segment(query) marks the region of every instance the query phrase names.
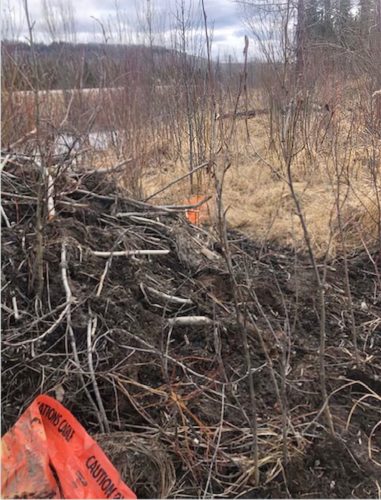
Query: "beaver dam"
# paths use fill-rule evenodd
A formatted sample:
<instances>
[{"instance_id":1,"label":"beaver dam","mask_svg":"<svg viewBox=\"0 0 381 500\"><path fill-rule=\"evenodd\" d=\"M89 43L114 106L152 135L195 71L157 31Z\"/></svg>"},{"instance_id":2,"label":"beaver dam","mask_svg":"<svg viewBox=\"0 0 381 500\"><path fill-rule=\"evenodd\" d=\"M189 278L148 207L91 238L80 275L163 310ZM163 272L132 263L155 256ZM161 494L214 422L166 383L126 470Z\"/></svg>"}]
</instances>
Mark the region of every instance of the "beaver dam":
<instances>
[{"instance_id":1,"label":"beaver dam","mask_svg":"<svg viewBox=\"0 0 381 500\"><path fill-rule=\"evenodd\" d=\"M155 206L126 197L108 172L82 171L59 172L55 181L55 214L36 232L38 200L40 195L38 166L29 158L9 155L2 168L2 409L3 433L11 426L39 393L47 393L60 400L98 441L131 488L142 498L330 497L367 498L381 494L381 443L380 420L381 386L381 337L379 256L371 248L348 255L347 262L352 294L349 301L345 279L345 262L340 258L316 264L325 271L324 293L325 319L321 317L320 295L308 256L288 248L257 244L238 231L227 231L225 241L219 233L189 224L181 207ZM326 330L325 360L327 401L322 398L319 354L322 320ZM42 267L39 271L37 255L42 242ZM353 342L353 326L357 337L357 354ZM327 424L327 407L332 419L332 428Z\"/></svg>"}]
</instances>

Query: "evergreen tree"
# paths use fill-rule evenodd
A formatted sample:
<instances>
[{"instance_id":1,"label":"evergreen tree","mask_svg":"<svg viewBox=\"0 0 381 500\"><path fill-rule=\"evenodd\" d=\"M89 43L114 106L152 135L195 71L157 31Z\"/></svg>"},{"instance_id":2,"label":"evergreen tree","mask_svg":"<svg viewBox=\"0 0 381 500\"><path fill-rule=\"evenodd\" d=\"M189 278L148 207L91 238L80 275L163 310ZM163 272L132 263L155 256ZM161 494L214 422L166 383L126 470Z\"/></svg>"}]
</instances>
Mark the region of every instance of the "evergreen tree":
<instances>
[{"instance_id":1,"label":"evergreen tree","mask_svg":"<svg viewBox=\"0 0 381 500\"><path fill-rule=\"evenodd\" d=\"M359 20L360 26L364 27L365 29L368 24L369 26L370 10L370 0L359 0Z\"/></svg>"},{"instance_id":2,"label":"evergreen tree","mask_svg":"<svg viewBox=\"0 0 381 500\"><path fill-rule=\"evenodd\" d=\"M331 0L323 0L323 13L322 34L322 38L331 41L334 39L334 20L332 2Z\"/></svg>"},{"instance_id":3,"label":"evergreen tree","mask_svg":"<svg viewBox=\"0 0 381 500\"><path fill-rule=\"evenodd\" d=\"M338 5L336 10L335 21L335 28L336 38L339 44L346 46L351 46L352 44L353 18L351 12L351 0L339 0Z\"/></svg>"},{"instance_id":4,"label":"evergreen tree","mask_svg":"<svg viewBox=\"0 0 381 500\"><path fill-rule=\"evenodd\" d=\"M351 16L351 0L339 0L339 4L338 4L336 24L338 30L341 31L345 30L349 25L350 24Z\"/></svg>"},{"instance_id":5,"label":"evergreen tree","mask_svg":"<svg viewBox=\"0 0 381 500\"><path fill-rule=\"evenodd\" d=\"M306 12L305 14L306 24L306 30L308 38L312 39L316 38L321 26L321 11L319 7L319 0L307 0L305 4L305 8Z\"/></svg>"},{"instance_id":6,"label":"evergreen tree","mask_svg":"<svg viewBox=\"0 0 381 500\"><path fill-rule=\"evenodd\" d=\"M365 36L369 35L370 29L372 24L373 24L376 17L376 3L380 0L359 0L359 28L361 35Z\"/></svg>"}]
</instances>

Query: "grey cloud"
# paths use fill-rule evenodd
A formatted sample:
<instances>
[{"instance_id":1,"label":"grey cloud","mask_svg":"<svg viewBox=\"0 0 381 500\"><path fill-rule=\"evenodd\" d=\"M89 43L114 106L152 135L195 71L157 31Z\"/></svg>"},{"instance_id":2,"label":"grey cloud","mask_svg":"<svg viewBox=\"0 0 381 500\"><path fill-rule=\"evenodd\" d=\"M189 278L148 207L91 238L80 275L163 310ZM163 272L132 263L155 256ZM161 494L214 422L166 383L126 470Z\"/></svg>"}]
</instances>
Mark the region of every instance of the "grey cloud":
<instances>
[{"instance_id":1,"label":"grey cloud","mask_svg":"<svg viewBox=\"0 0 381 500\"><path fill-rule=\"evenodd\" d=\"M250 36L250 31L251 30L240 27L240 28L235 30L234 32L234 36L240 38L244 38L245 35Z\"/></svg>"},{"instance_id":2,"label":"grey cloud","mask_svg":"<svg viewBox=\"0 0 381 500\"><path fill-rule=\"evenodd\" d=\"M205 0L205 7L209 21L214 24L215 29L230 27L234 25L239 23L239 15L237 7L231 0L226 0L222 1L218 0Z\"/></svg>"},{"instance_id":3,"label":"grey cloud","mask_svg":"<svg viewBox=\"0 0 381 500\"><path fill-rule=\"evenodd\" d=\"M92 17L93 16L101 21L111 36L117 31L116 18L117 8L127 37L134 37L144 38L144 10L147 5L147 0L72 0L74 11L76 32L78 41L98 41L101 36L101 29L99 25ZM238 5L232 0L205 0L205 5L208 21L213 30L213 52L235 50L241 53L242 39L246 31L243 27L241 12ZM169 36L169 27L173 21L173 15L182 0L151 0L151 5L155 14L153 21L153 32L159 38ZM46 24L43 19L41 7L42 0L29 0L32 16L36 22L36 34L44 37L46 33ZM185 0L186 9L192 3L197 14L200 18L199 0ZM21 0L7 0L12 1L22 6ZM65 2L69 0L49 0L53 2L60 1Z\"/></svg>"}]
</instances>

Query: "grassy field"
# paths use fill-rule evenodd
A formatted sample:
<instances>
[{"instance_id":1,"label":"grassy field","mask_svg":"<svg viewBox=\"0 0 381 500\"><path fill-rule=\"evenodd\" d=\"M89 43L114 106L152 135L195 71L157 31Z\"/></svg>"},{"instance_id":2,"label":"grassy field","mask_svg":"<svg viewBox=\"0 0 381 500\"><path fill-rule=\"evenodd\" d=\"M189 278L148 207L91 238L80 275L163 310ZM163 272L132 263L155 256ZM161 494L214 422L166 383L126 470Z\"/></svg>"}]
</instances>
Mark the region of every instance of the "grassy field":
<instances>
[{"instance_id":1,"label":"grassy field","mask_svg":"<svg viewBox=\"0 0 381 500\"><path fill-rule=\"evenodd\" d=\"M274 170L280 162L268 147L267 117L257 117L249 121L250 143L246 141L243 121L239 124L231 159L232 165L227 174L224 186L223 197L229 227L240 230L262 244L270 242L302 249L304 245L303 232L295 210L294 202L285 181L274 175ZM312 159L303 156L294 169L295 190L301 201L311 235L314 248L319 255L340 253L341 243L338 237L338 228L335 202L337 195L336 177L330 156L325 152L314 158L314 167L311 168ZM373 241L377 235L377 220L378 214L376 194L372 180L366 167L366 153L359 146L346 160L351 173L350 182L341 181L341 194L342 216L347 248L353 250ZM164 168L143 173L142 182L145 195L148 196L169 184L173 179L187 172L186 168L168 158L163 162ZM190 188L189 179L185 179L155 198L157 203L181 203L189 196ZM212 200L208 202L212 216L210 221L213 225L215 191L213 178L207 173L203 172L196 190L200 194L213 196Z\"/></svg>"}]
</instances>

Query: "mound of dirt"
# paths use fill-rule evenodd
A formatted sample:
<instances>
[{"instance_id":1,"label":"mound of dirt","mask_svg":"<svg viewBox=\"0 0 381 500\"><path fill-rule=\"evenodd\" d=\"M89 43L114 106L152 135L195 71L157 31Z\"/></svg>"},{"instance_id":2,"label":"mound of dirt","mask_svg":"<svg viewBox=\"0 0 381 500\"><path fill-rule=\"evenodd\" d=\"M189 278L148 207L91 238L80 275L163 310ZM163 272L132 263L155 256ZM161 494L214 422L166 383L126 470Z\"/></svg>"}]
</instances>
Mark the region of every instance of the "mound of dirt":
<instances>
[{"instance_id":1,"label":"mound of dirt","mask_svg":"<svg viewBox=\"0 0 381 500\"><path fill-rule=\"evenodd\" d=\"M228 233L231 274L222 245L216 236L188 223L181 211L126 198L107 173L57 173L55 177L55 217L45 221L41 233L37 232L39 173L29 160L12 159L3 168L2 311L2 422L4 433L38 394L47 393L60 399L98 440L139 498L184 497L350 497L354 498L375 496L380 487L380 440L381 362L380 275L373 263L377 256L364 252L349 257L352 300L347 299L343 261L339 260L327 264L325 289L326 321L326 384L336 436L328 434L320 388L319 352L321 311L312 268L307 257L288 248L260 247L237 231ZM253 378L257 431L253 426L255 415L248 377ZM243 332L247 335L251 372L247 368ZM358 346L357 357L353 345L353 317ZM255 467L259 468L259 484L255 483ZM42 262L37 258L42 240ZM252 452L258 444L258 460Z\"/></svg>"}]
</instances>

